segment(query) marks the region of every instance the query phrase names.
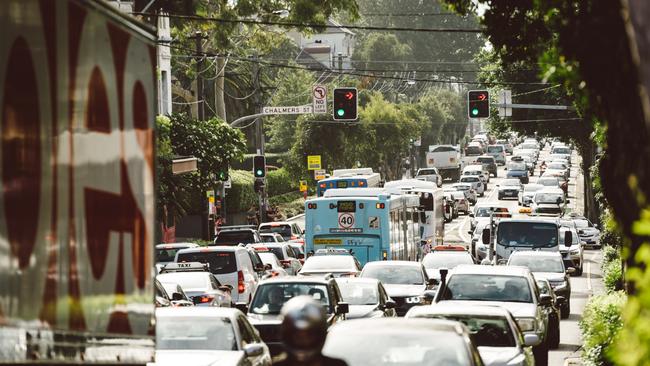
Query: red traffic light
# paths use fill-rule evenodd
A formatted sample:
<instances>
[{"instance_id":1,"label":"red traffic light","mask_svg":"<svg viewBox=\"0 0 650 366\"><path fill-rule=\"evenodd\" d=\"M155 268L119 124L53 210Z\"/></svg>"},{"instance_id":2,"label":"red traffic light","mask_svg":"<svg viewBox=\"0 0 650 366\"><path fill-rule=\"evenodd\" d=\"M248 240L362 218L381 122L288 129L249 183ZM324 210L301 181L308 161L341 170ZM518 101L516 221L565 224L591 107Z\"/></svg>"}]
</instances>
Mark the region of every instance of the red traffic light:
<instances>
[{"instance_id":1,"label":"red traffic light","mask_svg":"<svg viewBox=\"0 0 650 366\"><path fill-rule=\"evenodd\" d=\"M351 92L347 92L346 94L345 92L345 98L349 100L351 100L354 96L355 95Z\"/></svg>"},{"instance_id":2,"label":"red traffic light","mask_svg":"<svg viewBox=\"0 0 650 366\"><path fill-rule=\"evenodd\" d=\"M477 98L481 101L483 101L487 99L487 95L485 93L482 93L478 94Z\"/></svg>"}]
</instances>

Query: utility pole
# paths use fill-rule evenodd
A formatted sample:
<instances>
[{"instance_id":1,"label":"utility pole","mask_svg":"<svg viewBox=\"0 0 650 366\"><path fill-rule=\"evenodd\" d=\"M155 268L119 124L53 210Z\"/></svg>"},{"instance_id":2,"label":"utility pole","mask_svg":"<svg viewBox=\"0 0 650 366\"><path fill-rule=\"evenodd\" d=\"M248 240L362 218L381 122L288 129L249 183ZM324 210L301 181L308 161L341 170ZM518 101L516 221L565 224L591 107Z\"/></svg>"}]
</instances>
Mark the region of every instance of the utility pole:
<instances>
[{"instance_id":1,"label":"utility pole","mask_svg":"<svg viewBox=\"0 0 650 366\"><path fill-rule=\"evenodd\" d=\"M252 57L252 77L254 90L253 101L256 114L260 114L262 110L259 80L259 75L260 71L257 52L255 51ZM263 117L257 117L255 124L255 144L258 155L265 155L265 143L263 123ZM259 210L260 223L266 222L267 203L266 200L266 183L258 194ZM255 178L257 179L266 180L266 178Z\"/></svg>"},{"instance_id":2,"label":"utility pole","mask_svg":"<svg viewBox=\"0 0 650 366\"><path fill-rule=\"evenodd\" d=\"M196 66L196 70L197 99L198 119L202 121L205 120L204 108L203 83L203 79L201 75L203 68L204 55L203 53L202 42L205 37L200 31L196 31L194 35L189 38L195 40L196 55L198 60Z\"/></svg>"}]
</instances>

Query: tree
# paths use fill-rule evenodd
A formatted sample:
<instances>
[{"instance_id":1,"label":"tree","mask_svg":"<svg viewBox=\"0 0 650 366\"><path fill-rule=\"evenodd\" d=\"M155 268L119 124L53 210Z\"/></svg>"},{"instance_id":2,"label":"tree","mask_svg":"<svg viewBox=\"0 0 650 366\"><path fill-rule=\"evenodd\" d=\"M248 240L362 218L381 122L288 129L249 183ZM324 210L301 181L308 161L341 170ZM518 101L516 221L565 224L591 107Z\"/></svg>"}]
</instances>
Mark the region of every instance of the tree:
<instances>
[{"instance_id":1,"label":"tree","mask_svg":"<svg viewBox=\"0 0 650 366\"><path fill-rule=\"evenodd\" d=\"M406 69L404 62L412 59L412 50L409 45L401 43L399 39L394 34L382 33L371 33L359 41L355 49L353 57L355 67L364 70L375 68L379 70L402 69ZM373 60L381 60L394 61L394 64L386 63L374 66Z\"/></svg>"}]
</instances>

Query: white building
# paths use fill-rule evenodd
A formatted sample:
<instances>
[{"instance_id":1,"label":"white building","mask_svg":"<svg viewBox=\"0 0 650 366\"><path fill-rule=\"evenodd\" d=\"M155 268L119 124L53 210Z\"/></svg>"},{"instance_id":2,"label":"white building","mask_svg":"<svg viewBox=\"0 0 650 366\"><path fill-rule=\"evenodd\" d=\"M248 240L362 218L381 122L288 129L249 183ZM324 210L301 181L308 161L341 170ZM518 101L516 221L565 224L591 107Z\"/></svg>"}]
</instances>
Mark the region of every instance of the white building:
<instances>
[{"instance_id":1,"label":"white building","mask_svg":"<svg viewBox=\"0 0 650 366\"><path fill-rule=\"evenodd\" d=\"M169 17L161 16L158 19L157 31L159 44L157 48L158 66L159 73L158 74L158 114L164 115L168 115L172 113L171 61L171 54L170 47L168 46L171 41Z\"/></svg>"},{"instance_id":2,"label":"white building","mask_svg":"<svg viewBox=\"0 0 650 366\"><path fill-rule=\"evenodd\" d=\"M328 26L323 33L317 33L309 35L304 35L298 32L293 31L288 33L288 36L294 40L301 49L301 54L298 59L299 63L309 64L310 67L315 67L313 60L315 60L323 66L319 68L327 68L338 69L338 59L339 53L343 58L343 68L347 69L351 68L351 57L353 53L356 39L356 34L330 18L327 23ZM310 57L304 57L304 52ZM310 58L313 59L310 63Z\"/></svg>"}]
</instances>

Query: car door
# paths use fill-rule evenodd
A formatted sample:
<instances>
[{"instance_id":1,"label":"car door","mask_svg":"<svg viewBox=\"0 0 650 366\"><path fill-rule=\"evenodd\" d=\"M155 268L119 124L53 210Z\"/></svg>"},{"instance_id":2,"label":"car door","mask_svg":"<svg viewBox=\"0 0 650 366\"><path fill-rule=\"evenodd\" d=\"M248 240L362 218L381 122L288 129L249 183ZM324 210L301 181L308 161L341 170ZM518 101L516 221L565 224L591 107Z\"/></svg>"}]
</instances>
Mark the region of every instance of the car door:
<instances>
[{"instance_id":1,"label":"car door","mask_svg":"<svg viewBox=\"0 0 650 366\"><path fill-rule=\"evenodd\" d=\"M253 328L248 321L244 316L237 316L237 325L240 335L239 349L242 350L248 345L253 344L263 344L257 332ZM248 358L248 360L252 366L265 366L270 364L270 357L267 347L261 355Z\"/></svg>"},{"instance_id":2,"label":"car door","mask_svg":"<svg viewBox=\"0 0 650 366\"><path fill-rule=\"evenodd\" d=\"M380 303L385 304L389 301L393 301L388 295L380 281L379 286ZM395 308L385 308L383 312L384 312L384 317L396 317L397 315Z\"/></svg>"}]
</instances>

